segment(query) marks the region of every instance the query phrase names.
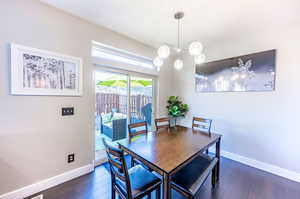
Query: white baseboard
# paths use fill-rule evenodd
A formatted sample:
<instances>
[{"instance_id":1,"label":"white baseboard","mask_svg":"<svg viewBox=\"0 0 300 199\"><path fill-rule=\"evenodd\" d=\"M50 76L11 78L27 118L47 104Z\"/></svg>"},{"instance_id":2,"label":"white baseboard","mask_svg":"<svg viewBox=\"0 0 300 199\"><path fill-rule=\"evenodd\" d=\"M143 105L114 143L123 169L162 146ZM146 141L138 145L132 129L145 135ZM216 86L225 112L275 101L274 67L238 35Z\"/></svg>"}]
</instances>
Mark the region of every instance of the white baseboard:
<instances>
[{"instance_id":1,"label":"white baseboard","mask_svg":"<svg viewBox=\"0 0 300 199\"><path fill-rule=\"evenodd\" d=\"M293 181L299 182L300 184L300 173L299 173L286 169L273 165L263 162L253 159L249 158L233 153L227 151L221 150L221 156L225 157L232 160L236 161L255 168L283 177ZM209 150L214 153L216 151L214 150Z\"/></svg>"},{"instance_id":2,"label":"white baseboard","mask_svg":"<svg viewBox=\"0 0 300 199\"><path fill-rule=\"evenodd\" d=\"M85 166L84 166L64 173L47 179L41 181L36 183L22 188L2 195L0 195L0 199L22 199L47 189L63 183L69 181L73 179L89 173L93 171L94 169L94 164L90 164Z\"/></svg>"}]
</instances>

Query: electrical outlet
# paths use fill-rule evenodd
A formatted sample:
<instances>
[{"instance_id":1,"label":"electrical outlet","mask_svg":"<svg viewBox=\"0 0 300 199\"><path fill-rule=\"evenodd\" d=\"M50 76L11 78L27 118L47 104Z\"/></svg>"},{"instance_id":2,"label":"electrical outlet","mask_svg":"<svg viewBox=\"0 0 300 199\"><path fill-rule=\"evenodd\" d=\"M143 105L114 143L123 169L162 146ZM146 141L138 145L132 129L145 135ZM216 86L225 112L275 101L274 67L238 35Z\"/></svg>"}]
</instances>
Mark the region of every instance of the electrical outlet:
<instances>
[{"instance_id":1,"label":"electrical outlet","mask_svg":"<svg viewBox=\"0 0 300 199\"><path fill-rule=\"evenodd\" d=\"M62 116L67 116L74 115L74 107L63 107L62 110Z\"/></svg>"},{"instance_id":2,"label":"electrical outlet","mask_svg":"<svg viewBox=\"0 0 300 199\"><path fill-rule=\"evenodd\" d=\"M43 195L42 194L37 196L36 196L30 199L43 199Z\"/></svg>"},{"instance_id":3,"label":"electrical outlet","mask_svg":"<svg viewBox=\"0 0 300 199\"><path fill-rule=\"evenodd\" d=\"M75 154L69 154L68 157L68 163L71 163L75 161Z\"/></svg>"}]
</instances>

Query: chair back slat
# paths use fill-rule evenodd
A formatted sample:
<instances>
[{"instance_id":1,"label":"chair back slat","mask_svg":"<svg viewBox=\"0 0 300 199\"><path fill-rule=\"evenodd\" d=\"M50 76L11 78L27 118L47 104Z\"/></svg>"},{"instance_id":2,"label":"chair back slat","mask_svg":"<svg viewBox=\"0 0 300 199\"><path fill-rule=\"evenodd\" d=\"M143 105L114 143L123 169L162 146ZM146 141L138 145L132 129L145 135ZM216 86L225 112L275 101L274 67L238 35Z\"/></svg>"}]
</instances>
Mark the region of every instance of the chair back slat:
<instances>
[{"instance_id":1,"label":"chair back slat","mask_svg":"<svg viewBox=\"0 0 300 199\"><path fill-rule=\"evenodd\" d=\"M130 129L131 127L131 129L134 128L145 126L145 122L141 122L137 123L133 123L128 125Z\"/></svg>"},{"instance_id":2,"label":"chair back slat","mask_svg":"<svg viewBox=\"0 0 300 199\"><path fill-rule=\"evenodd\" d=\"M121 162L117 161L117 159L113 160L115 159L108 158L109 163L121 170L122 173L123 171L122 172L123 168Z\"/></svg>"},{"instance_id":3,"label":"chair back slat","mask_svg":"<svg viewBox=\"0 0 300 199\"><path fill-rule=\"evenodd\" d=\"M128 126L129 138L131 141L132 137L139 135L146 134L148 133L148 129L147 124L146 122L140 122L138 123L129 124ZM142 128L143 127L145 128Z\"/></svg>"},{"instance_id":4,"label":"chair back slat","mask_svg":"<svg viewBox=\"0 0 300 199\"><path fill-rule=\"evenodd\" d=\"M123 175L125 174L123 174L115 168L113 167L112 166L111 170L114 176L115 176L122 181L126 183L126 177Z\"/></svg>"},{"instance_id":5,"label":"chair back slat","mask_svg":"<svg viewBox=\"0 0 300 199\"><path fill-rule=\"evenodd\" d=\"M147 131L146 130L142 130L140 131L132 133L134 134L134 136L143 134L147 134Z\"/></svg>"},{"instance_id":6,"label":"chair back slat","mask_svg":"<svg viewBox=\"0 0 300 199\"><path fill-rule=\"evenodd\" d=\"M122 154L121 155L120 151L116 151L115 149L109 148L107 149L109 153L110 154L116 157L120 158Z\"/></svg>"},{"instance_id":7,"label":"chair back slat","mask_svg":"<svg viewBox=\"0 0 300 199\"><path fill-rule=\"evenodd\" d=\"M193 130L195 128L197 128L206 132L210 135L211 135L211 128L212 120L210 119L203 118L197 117L193 117L193 121L192 126Z\"/></svg>"},{"instance_id":8,"label":"chair back slat","mask_svg":"<svg viewBox=\"0 0 300 199\"><path fill-rule=\"evenodd\" d=\"M170 118L158 118L156 119L155 120L155 125L157 130L164 128L170 128Z\"/></svg>"},{"instance_id":9,"label":"chair back slat","mask_svg":"<svg viewBox=\"0 0 300 199\"><path fill-rule=\"evenodd\" d=\"M209 120L207 119L196 117L194 117L194 120L200 122L205 122Z\"/></svg>"},{"instance_id":10,"label":"chair back slat","mask_svg":"<svg viewBox=\"0 0 300 199\"><path fill-rule=\"evenodd\" d=\"M169 122L170 120L170 119L166 117L167 118L158 118L154 120L157 122Z\"/></svg>"},{"instance_id":11,"label":"chair back slat","mask_svg":"<svg viewBox=\"0 0 300 199\"><path fill-rule=\"evenodd\" d=\"M205 129L206 129L210 128L206 125L194 124L193 124L193 127Z\"/></svg>"},{"instance_id":12,"label":"chair back slat","mask_svg":"<svg viewBox=\"0 0 300 199\"><path fill-rule=\"evenodd\" d=\"M126 163L124 155L124 153L121 149L108 145L104 138L102 138L103 144L104 144L108 159L109 167L110 165L110 170L112 178L113 183L114 182L117 180L114 178L117 178L125 183L127 192L127 194L131 195L131 189L130 180Z\"/></svg>"}]
</instances>

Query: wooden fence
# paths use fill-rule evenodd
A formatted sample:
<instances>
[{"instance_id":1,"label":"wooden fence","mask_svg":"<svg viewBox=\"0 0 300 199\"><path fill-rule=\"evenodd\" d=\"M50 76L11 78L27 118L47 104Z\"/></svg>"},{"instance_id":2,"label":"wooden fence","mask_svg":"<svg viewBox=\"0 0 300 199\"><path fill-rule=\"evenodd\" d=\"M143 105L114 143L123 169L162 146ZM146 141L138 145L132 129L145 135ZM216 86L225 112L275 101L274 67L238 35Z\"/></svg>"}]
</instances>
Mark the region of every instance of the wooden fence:
<instances>
[{"instance_id":1,"label":"wooden fence","mask_svg":"<svg viewBox=\"0 0 300 199\"><path fill-rule=\"evenodd\" d=\"M115 110L119 113L127 114L127 103L128 99L127 95L122 95L110 93L96 93L96 112L98 116L102 113L107 113L112 112L112 109L117 109ZM141 108L147 104L152 102L152 98L151 96L139 95L132 95L130 99L130 112L132 117L141 118L142 118Z\"/></svg>"}]
</instances>

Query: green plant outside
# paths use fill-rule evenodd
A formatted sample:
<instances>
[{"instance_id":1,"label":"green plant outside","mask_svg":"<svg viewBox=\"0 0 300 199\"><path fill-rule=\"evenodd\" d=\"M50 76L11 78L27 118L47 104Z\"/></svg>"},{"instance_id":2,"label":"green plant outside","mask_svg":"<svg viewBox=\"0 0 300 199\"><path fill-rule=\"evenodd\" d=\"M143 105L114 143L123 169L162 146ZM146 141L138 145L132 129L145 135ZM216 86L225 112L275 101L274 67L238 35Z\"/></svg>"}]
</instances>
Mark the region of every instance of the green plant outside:
<instances>
[{"instance_id":1,"label":"green plant outside","mask_svg":"<svg viewBox=\"0 0 300 199\"><path fill-rule=\"evenodd\" d=\"M127 80L104 80L106 81L99 82L95 85L101 86L112 87L119 87L123 88L127 87ZM134 87L145 87L152 86L152 81L150 80L131 80L131 86Z\"/></svg>"}]
</instances>

